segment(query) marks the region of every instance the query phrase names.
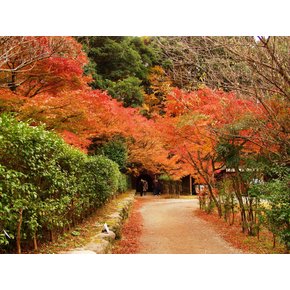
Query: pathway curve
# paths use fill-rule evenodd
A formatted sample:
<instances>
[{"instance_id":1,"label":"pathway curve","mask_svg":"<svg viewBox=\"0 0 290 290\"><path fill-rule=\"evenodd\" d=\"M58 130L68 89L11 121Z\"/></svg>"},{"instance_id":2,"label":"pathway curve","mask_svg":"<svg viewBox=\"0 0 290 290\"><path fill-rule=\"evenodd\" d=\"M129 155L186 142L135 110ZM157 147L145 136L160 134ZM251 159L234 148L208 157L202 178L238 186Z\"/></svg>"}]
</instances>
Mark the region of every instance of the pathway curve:
<instances>
[{"instance_id":1,"label":"pathway curve","mask_svg":"<svg viewBox=\"0 0 290 290\"><path fill-rule=\"evenodd\" d=\"M192 199L164 199L157 197L149 197L141 197L148 199L143 205L140 211L143 218L143 229L140 241L140 249L138 253L143 254L200 254L212 254L243 253L239 250L234 248L228 243L212 228L210 224L196 216L195 212L198 208L198 200Z\"/></svg>"}]
</instances>

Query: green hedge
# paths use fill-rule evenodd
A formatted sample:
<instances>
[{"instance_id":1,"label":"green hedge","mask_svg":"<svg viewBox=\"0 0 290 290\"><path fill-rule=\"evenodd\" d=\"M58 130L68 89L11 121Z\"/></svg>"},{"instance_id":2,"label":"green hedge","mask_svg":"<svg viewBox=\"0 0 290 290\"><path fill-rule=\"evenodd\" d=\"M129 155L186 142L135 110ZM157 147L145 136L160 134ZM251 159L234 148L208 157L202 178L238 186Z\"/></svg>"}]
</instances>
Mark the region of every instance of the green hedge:
<instances>
[{"instance_id":1,"label":"green hedge","mask_svg":"<svg viewBox=\"0 0 290 290\"><path fill-rule=\"evenodd\" d=\"M97 155L104 155L118 164L120 170L124 170L126 167L128 160L128 149L124 140L120 137L116 136L111 140L103 145L95 151L96 156Z\"/></svg>"},{"instance_id":2,"label":"green hedge","mask_svg":"<svg viewBox=\"0 0 290 290\"><path fill-rule=\"evenodd\" d=\"M103 156L88 156L84 153L68 145L59 137L55 133L46 131L43 127L32 127L25 123L16 121L13 117L5 114L0 116L0 245L2 253L16 250L21 253L21 245L32 246L37 247L37 241L53 240L55 234L69 228L87 217L119 191L125 191L126 185L116 163Z\"/></svg>"}]
</instances>

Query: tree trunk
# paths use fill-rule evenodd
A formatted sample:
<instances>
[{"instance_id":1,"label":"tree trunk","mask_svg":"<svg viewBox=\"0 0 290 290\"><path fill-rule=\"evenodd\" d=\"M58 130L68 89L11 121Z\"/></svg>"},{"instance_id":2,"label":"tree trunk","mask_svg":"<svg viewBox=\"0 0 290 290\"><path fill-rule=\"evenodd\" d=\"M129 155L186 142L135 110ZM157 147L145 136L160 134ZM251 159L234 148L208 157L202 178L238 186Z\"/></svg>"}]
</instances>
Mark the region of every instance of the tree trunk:
<instances>
[{"instance_id":1,"label":"tree trunk","mask_svg":"<svg viewBox=\"0 0 290 290\"><path fill-rule=\"evenodd\" d=\"M231 206L232 218L232 222L231 220L230 225L233 225L235 221L235 210L234 199L232 195L231 198Z\"/></svg>"},{"instance_id":2,"label":"tree trunk","mask_svg":"<svg viewBox=\"0 0 290 290\"><path fill-rule=\"evenodd\" d=\"M249 205L248 214L248 229L249 235L254 236L255 236L254 225L255 224L254 217L253 205L253 201L251 197L249 197L249 202L248 207Z\"/></svg>"},{"instance_id":3,"label":"tree trunk","mask_svg":"<svg viewBox=\"0 0 290 290\"><path fill-rule=\"evenodd\" d=\"M19 218L17 228L16 244L17 246L17 254L21 254L21 231L22 221L23 215L22 217L23 212L23 208L22 207L19 211Z\"/></svg>"},{"instance_id":4,"label":"tree trunk","mask_svg":"<svg viewBox=\"0 0 290 290\"><path fill-rule=\"evenodd\" d=\"M15 92L17 87L16 84L16 73L13 71L12 70L11 77L11 81L8 85L9 89L14 92L14 90Z\"/></svg>"},{"instance_id":5,"label":"tree trunk","mask_svg":"<svg viewBox=\"0 0 290 290\"><path fill-rule=\"evenodd\" d=\"M50 230L50 238L51 242L54 242L55 238L54 240L54 234L53 230Z\"/></svg>"},{"instance_id":6,"label":"tree trunk","mask_svg":"<svg viewBox=\"0 0 290 290\"><path fill-rule=\"evenodd\" d=\"M235 221L235 213L233 209L232 214L232 220L230 224L231 225L233 225Z\"/></svg>"},{"instance_id":7,"label":"tree trunk","mask_svg":"<svg viewBox=\"0 0 290 290\"><path fill-rule=\"evenodd\" d=\"M219 217L221 218L222 216L222 209L220 204L214 195L213 191L212 190L211 186L208 182L210 195L215 204L217 208Z\"/></svg>"},{"instance_id":8,"label":"tree trunk","mask_svg":"<svg viewBox=\"0 0 290 290\"><path fill-rule=\"evenodd\" d=\"M34 249L34 251L37 251L38 249L37 241L37 237L36 232L33 237Z\"/></svg>"},{"instance_id":9,"label":"tree trunk","mask_svg":"<svg viewBox=\"0 0 290 290\"><path fill-rule=\"evenodd\" d=\"M243 206L241 209L241 215L242 231L243 233L247 233L248 229L247 225L246 212Z\"/></svg>"},{"instance_id":10,"label":"tree trunk","mask_svg":"<svg viewBox=\"0 0 290 290\"><path fill-rule=\"evenodd\" d=\"M273 234L273 248L277 247L276 246L276 236L277 235Z\"/></svg>"},{"instance_id":11,"label":"tree trunk","mask_svg":"<svg viewBox=\"0 0 290 290\"><path fill-rule=\"evenodd\" d=\"M242 193L241 178L240 176L238 167L235 168L236 176L232 178L232 182L235 194L237 199L238 199L240 210L241 218L242 232L244 233L248 231L247 222L246 212L243 200Z\"/></svg>"}]
</instances>

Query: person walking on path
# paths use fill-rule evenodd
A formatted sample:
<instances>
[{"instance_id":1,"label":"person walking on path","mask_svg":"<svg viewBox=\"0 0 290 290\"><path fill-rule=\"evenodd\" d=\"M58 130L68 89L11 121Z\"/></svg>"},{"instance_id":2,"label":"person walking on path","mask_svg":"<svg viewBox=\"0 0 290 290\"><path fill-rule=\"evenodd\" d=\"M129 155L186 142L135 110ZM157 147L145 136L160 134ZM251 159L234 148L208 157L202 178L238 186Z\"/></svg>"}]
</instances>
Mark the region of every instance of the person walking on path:
<instances>
[{"instance_id":1,"label":"person walking on path","mask_svg":"<svg viewBox=\"0 0 290 290\"><path fill-rule=\"evenodd\" d=\"M158 179L157 184L156 190L157 194L157 195L161 195L162 191L162 185L160 181Z\"/></svg>"},{"instance_id":2,"label":"person walking on path","mask_svg":"<svg viewBox=\"0 0 290 290\"><path fill-rule=\"evenodd\" d=\"M153 195L160 195L161 193L161 184L159 180L155 178L153 182Z\"/></svg>"},{"instance_id":3,"label":"person walking on path","mask_svg":"<svg viewBox=\"0 0 290 290\"><path fill-rule=\"evenodd\" d=\"M141 179L141 196L146 195L147 189L148 191L148 182L145 180Z\"/></svg>"}]
</instances>

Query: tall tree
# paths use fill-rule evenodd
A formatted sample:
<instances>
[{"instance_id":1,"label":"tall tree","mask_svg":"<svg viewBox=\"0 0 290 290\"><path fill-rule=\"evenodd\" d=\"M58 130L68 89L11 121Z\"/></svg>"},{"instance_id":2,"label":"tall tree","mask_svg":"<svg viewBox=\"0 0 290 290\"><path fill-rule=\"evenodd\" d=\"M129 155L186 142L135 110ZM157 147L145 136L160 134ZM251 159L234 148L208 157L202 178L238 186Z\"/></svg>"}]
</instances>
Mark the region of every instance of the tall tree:
<instances>
[{"instance_id":1,"label":"tall tree","mask_svg":"<svg viewBox=\"0 0 290 290\"><path fill-rule=\"evenodd\" d=\"M221 91L216 91L204 88L199 90L187 93L178 89L176 89L168 95L166 106L166 117L161 121L167 125L167 135L167 141L172 147L173 152L181 156L192 168L191 173L196 176L199 181L207 185L210 197L218 209L220 217L222 213L221 207L217 197L216 180L216 175L225 164L218 157L216 149L220 138L226 134L232 134L231 127L238 123L240 124L238 131L235 136L237 144L252 144L254 135L256 131L248 127L248 123L244 123L243 127L241 120L247 118L253 114L256 118L261 112L260 106L250 101L238 99L234 94ZM261 146L257 146L255 150L259 151Z\"/></svg>"},{"instance_id":2,"label":"tall tree","mask_svg":"<svg viewBox=\"0 0 290 290\"><path fill-rule=\"evenodd\" d=\"M157 37L155 40L157 46L162 50L163 60L163 65L173 81L173 84L184 89L196 89L201 85L205 85L213 89L217 88L221 88L226 91L234 91L239 92L243 95L251 95L257 98L265 97L270 95L277 94L289 98L289 90L290 80L289 73L290 69L289 56L290 37L178 37Z\"/></svg>"},{"instance_id":3,"label":"tall tree","mask_svg":"<svg viewBox=\"0 0 290 290\"><path fill-rule=\"evenodd\" d=\"M70 89L81 89L90 78L83 78L83 66L87 63L87 59L81 48L80 44L70 37L30 37L0 37L0 87L9 89L14 92L30 98L44 92L55 93L70 87Z\"/></svg>"},{"instance_id":4,"label":"tall tree","mask_svg":"<svg viewBox=\"0 0 290 290\"><path fill-rule=\"evenodd\" d=\"M166 72L170 77L174 85L188 90L200 88L207 86L213 89L221 88L226 91L232 91L242 99L249 99L262 105L265 113L263 120L259 119L252 119L260 133L259 138L266 152L269 148L269 157L279 162L289 162L289 127L289 96L290 78L289 74L290 68L289 55L290 37L284 37L171 37L156 37L156 42L163 52L163 61Z\"/></svg>"},{"instance_id":5,"label":"tall tree","mask_svg":"<svg viewBox=\"0 0 290 290\"><path fill-rule=\"evenodd\" d=\"M93 76L93 80L90 84L92 88L99 89L108 90L113 97L124 102L125 106L130 106L134 107L142 105L145 92L149 89L148 74L150 69L157 61L157 55L151 46L151 42L150 38L132 37L76 37L82 43L89 58L90 62L85 71ZM125 92L126 98L124 96Z\"/></svg>"}]
</instances>

